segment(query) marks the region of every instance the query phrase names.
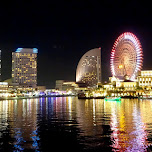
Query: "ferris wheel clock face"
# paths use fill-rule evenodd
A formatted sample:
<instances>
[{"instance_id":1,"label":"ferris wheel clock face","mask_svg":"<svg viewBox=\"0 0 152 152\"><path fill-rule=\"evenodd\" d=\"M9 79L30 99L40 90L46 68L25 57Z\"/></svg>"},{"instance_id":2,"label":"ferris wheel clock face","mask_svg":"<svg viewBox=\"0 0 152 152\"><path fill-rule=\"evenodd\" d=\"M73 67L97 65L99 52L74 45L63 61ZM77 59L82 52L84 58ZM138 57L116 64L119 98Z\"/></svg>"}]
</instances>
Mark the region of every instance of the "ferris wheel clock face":
<instances>
[{"instance_id":1,"label":"ferris wheel clock face","mask_svg":"<svg viewBox=\"0 0 152 152\"><path fill-rule=\"evenodd\" d=\"M113 76L120 78L120 79L124 79L125 76L128 76L130 80L135 80L136 77L138 72L139 71L141 70L143 59L143 54L140 42L137 37L133 34L129 32L125 32L118 37L113 46L111 53L110 63L112 75Z\"/></svg>"}]
</instances>

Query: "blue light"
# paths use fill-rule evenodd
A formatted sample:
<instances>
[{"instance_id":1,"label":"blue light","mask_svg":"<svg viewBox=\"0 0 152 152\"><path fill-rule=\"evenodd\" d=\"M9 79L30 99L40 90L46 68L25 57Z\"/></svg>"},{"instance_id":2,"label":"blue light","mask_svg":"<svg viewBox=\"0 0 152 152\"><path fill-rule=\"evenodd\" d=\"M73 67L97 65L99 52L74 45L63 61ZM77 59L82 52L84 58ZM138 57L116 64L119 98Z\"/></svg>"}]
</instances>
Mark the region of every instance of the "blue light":
<instances>
[{"instance_id":1,"label":"blue light","mask_svg":"<svg viewBox=\"0 0 152 152\"><path fill-rule=\"evenodd\" d=\"M38 49L37 48L33 48L33 53L38 53Z\"/></svg>"},{"instance_id":2,"label":"blue light","mask_svg":"<svg viewBox=\"0 0 152 152\"><path fill-rule=\"evenodd\" d=\"M22 52L20 51L24 48L18 48L17 47L16 52Z\"/></svg>"}]
</instances>

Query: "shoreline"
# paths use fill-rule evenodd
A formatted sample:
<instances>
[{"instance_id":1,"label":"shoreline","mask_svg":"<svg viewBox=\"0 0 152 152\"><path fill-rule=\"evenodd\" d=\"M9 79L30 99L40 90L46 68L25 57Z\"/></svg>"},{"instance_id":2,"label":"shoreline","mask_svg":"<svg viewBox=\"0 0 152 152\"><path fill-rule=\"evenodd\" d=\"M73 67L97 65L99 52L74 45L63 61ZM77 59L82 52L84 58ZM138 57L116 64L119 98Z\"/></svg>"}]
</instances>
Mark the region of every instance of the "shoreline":
<instances>
[{"instance_id":1,"label":"shoreline","mask_svg":"<svg viewBox=\"0 0 152 152\"><path fill-rule=\"evenodd\" d=\"M72 97L76 95L58 95L54 96L48 95L43 96L45 95L41 96L37 96L25 97L0 97L0 100L15 100L24 99L28 99L41 98L54 97Z\"/></svg>"},{"instance_id":2,"label":"shoreline","mask_svg":"<svg viewBox=\"0 0 152 152\"><path fill-rule=\"evenodd\" d=\"M31 99L40 98L55 97L78 97L78 99L104 99L105 97L104 96L98 97L82 97L75 95L59 95L53 96L55 95L51 96L53 95L45 95L41 96L37 96L25 97L0 97L0 101L3 100L12 100L27 99ZM137 97L131 96L123 96L120 98L131 99L152 99L152 98L146 98L138 96L139 97L135 96Z\"/></svg>"},{"instance_id":3,"label":"shoreline","mask_svg":"<svg viewBox=\"0 0 152 152\"><path fill-rule=\"evenodd\" d=\"M97 97L82 97L78 96L78 99L102 99L107 98L105 96ZM139 96L121 96L121 98L130 99L138 99L136 98L141 99L143 99ZM145 98L144 97L144 99L145 99ZM147 99L148 99L148 98L147 97Z\"/></svg>"}]
</instances>

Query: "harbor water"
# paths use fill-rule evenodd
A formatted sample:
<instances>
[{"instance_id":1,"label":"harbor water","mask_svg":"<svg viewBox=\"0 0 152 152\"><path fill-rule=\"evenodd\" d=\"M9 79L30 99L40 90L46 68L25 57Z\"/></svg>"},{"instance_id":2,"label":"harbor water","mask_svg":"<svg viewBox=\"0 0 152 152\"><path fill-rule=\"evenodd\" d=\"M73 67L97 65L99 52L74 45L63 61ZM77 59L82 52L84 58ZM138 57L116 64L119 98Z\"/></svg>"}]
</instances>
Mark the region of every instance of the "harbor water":
<instances>
[{"instance_id":1,"label":"harbor water","mask_svg":"<svg viewBox=\"0 0 152 152\"><path fill-rule=\"evenodd\" d=\"M125 99L121 99L121 101L104 101L104 99L79 99L76 97L51 97L47 98L24 99L18 100L4 100L0 101L0 152L7 152L12 151L16 152L23 151L34 151L38 152L57 151L61 150L64 151L80 151L84 152L99 151L134 151L152 151L152 100Z\"/></svg>"}]
</instances>

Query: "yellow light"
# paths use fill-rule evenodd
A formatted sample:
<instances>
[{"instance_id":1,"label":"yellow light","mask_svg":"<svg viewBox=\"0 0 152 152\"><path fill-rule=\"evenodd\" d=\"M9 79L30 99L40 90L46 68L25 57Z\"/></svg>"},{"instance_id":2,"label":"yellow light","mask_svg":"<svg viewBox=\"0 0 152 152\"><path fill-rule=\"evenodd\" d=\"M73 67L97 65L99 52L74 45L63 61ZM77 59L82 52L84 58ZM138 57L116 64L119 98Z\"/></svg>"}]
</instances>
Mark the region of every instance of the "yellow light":
<instances>
[{"instance_id":1,"label":"yellow light","mask_svg":"<svg viewBox=\"0 0 152 152\"><path fill-rule=\"evenodd\" d=\"M119 69L122 69L123 67L123 65L119 65Z\"/></svg>"},{"instance_id":2,"label":"yellow light","mask_svg":"<svg viewBox=\"0 0 152 152\"><path fill-rule=\"evenodd\" d=\"M7 97L9 96L9 93L5 93L4 96Z\"/></svg>"}]
</instances>

